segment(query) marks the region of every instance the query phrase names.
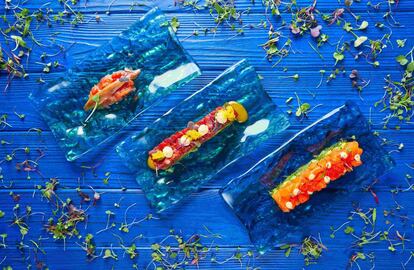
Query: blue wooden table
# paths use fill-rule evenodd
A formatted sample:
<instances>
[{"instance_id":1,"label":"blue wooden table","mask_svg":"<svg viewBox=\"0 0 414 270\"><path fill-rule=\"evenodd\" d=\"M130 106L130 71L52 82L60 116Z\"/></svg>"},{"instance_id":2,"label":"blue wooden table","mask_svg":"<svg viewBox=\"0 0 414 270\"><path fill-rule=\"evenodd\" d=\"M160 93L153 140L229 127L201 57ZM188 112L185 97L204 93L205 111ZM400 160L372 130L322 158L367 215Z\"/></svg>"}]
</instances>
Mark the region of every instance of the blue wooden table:
<instances>
[{"instance_id":1,"label":"blue wooden table","mask_svg":"<svg viewBox=\"0 0 414 270\"><path fill-rule=\"evenodd\" d=\"M26 269L30 264L33 270L42 263L51 269L131 269L136 262L139 269L145 269L151 260L151 244L161 241L172 229L186 237L196 234L208 234L205 228L223 237L203 240L206 245L212 245L218 261L223 261L240 251L244 254L253 249L246 231L220 197L218 191L226 182L219 179L211 182L180 205L170 210L159 219L151 219L131 227L128 234L118 229L122 222L145 218L151 211L143 194L133 176L122 163L113 149L109 149L94 162L83 167L67 162L48 128L31 105L27 97L31 91L40 87L39 80L50 81L62 75L68 63L86 56L98 46L107 41L138 19L149 8L138 4L144 1L114 0L81 1L72 7L85 15L85 22L74 27L67 23L50 27L42 25L32 31L44 47L34 46L27 65L28 78L13 80L7 92L0 95L0 115L7 114L7 125L2 122L0 134L0 159L7 159L7 155L13 155L12 161L3 160L0 165L1 171L0 208L5 214L0 220L0 234L7 234L3 245L0 238L0 267L10 266L14 269ZM383 129L383 119L388 114L373 106L384 94L384 78L388 73L396 80L400 80L403 70L395 60L395 56L408 53L413 45L414 1L402 0L398 5L392 4L394 18L401 23L401 27L391 27L390 20L382 17L389 7L386 0L377 9L367 8L367 1L355 1L351 8L353 13L370 24L364 32L370 39L380 39L384 34L392 33L390 40L379 57L380 67L375 67L362 58L354 60L357 48L345 53L345 59L334 67L335 60L332 56L338 41L351 41L354 37L339 26L322 23L322 32L329 36L329 43L319 48L320 57L309 44L317 45L308 34L295 38L286 27L279 30L292 39L292 52L275 67L266 59L264 50L259 46L267 41L267 30L260 23L265 20L265 9L259 1L244 0L236 1L237 10L249 10L249 14L243 14L244 35L239 35L227 25L219 26L216 33L203 34L203 28L213 28L215 24L208 10L195 11L190 8L182 8L174 5L173 0L145 1L149 5L158 5L170 18L177 17L180 24L177 34L185 47L202 68L203 75L170 96L167 101L138 119L129 127L129 131L140 130L158 117L171 106L202 87L235 62L247 58L263 78L263 85L275 103L284 111L293 110L290 127L285 134L287 138L347 100L355 100L370 120L398 164L391 174L380 181L369 190L363 190L351 195L333 207L308 234L321 239L326 248L316 264L305 266L304 258L296 245L287 257L285 249L274 249L263 255L245 256L241 265L237 258L221 264L212 261L210 255L200 262L199 269L245 269L249 267L264 269L375 269L414 269L414 261L409 261L414 250L412 213L414 209L414 193L410 192L408 174L414 174L409 165L414 162L414 129L412 124L400 124L402 130ZM88 221L78 224L80 235L93 234L98 256L109 247L117 254L118 260L97 258L89 263L82 245L83 239L76 236L62 240L55 240L46 230L47 219L53 215L54 206L45 199L40 190L50 178L57 178L59 182L57 193L63 201L70 197L77 207L87 208L88 203L80 203L79 190L93 197L93 189L101 194L101 200L87 209ZM356 239L342 230L349 225L359 232L365 227L372 229L359 218L347 219L356 206L366 212L370 208L376 208L375 230L381 232L388 231L390 241L384 240L360 246L353 245ZM13 206L20 204L22 214L29 205L33 212L27 220L28 232L22 240L19 228L13 221ZM40 8L53 7L53 13L64 10L64 6L56 1L47 2L35 0L20 4L32 11ZM29 158L36 159L40 152L45 154L38 162L39 173L17 170L16 164ZM317 107L304 118L295 118L296 102L295 92L301 101ZM354 68L369 84L359 93L352 86L349 74ZM317 8L328 15L344 4L335 1L318 1ZM134 239L139 255L134 261L125 255L118 234L129 247ZM271 19L276 27L280 27L283 20L290 21L290 13L282 11L282 18ZM42 63L47 63L59 60L60 65L46 74ZM107 226L107 211L111 211L110 224L115 222L115 227L96 234ZM326 78L336 67L340 70L335 79L326 84ZM0 70L0 90L7 86L7 76ZM6 11L2 3L0 14L12 19L12 11ZM269 141L269 151L280 144L283 140ZM355 25L355 21L346 10L343 18ZM396 39L406 39L405 47L399 49ZM391 192L396 186L408 190L395 194ZM42 53L57 55L40 61ZM320 70L327 70L320 87ZM4 48L14 46L6 44L2 35L0 43ZM303 0L297 4L304 7L312 2ZM62 45L66 53L60 53L56 44ZM336 229L349 221L332 236L332 229ZM294 98L291 105L284 102L290 97ZM375 23L384 23L384 28L375 27ZM365 258L355 259L356 254L364 254ZM193 35L195 29L199 30L199 36ZM291 78L295 74L299 75L298 80ZM401 235L409 240L402 242Z\"/></svg>"}]
</instances>

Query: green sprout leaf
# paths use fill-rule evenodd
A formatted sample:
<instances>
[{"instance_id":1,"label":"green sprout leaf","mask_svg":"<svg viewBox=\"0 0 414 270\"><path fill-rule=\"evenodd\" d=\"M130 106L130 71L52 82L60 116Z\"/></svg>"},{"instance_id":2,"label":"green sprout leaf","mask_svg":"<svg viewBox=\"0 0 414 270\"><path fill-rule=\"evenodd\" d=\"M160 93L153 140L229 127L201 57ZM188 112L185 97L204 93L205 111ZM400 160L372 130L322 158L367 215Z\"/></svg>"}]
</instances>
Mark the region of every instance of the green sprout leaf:
<instances>
[{"instance_id":1,"label":"green sprout leaf","mask_svg":"<svg viewBox=\"0 0 414 270\"><path fill-rule=\"evenodd\" d=\"M180 23L177 17L173 17L171 20L171 27L173 28L174 32L177 32L179 27L180 27Z\"/></svg>"},{"instance_id":2,"label":"green sprout leaf","mask_svg":"<svg viewBox=\"0 0 414 270\"><path fill-rule=\"evenodd\" d=\"M365 30L369 25L370 24L366 21L363 21L360 26L359 29L360 30Z\"/></svg>"},{"instance_id":3,"label":"green sprout leaf","mask_svg":"<svg viewBox=\"0 0 414 270\"><path fill-rule=\"evenodd\" d=\"M334 52L333 57L336 61L335 64L335 66L338 62L343 60L344 59L344 55L340 52Z\"/></svg>"},{"instance_id":4,"label":"green sprout leaf","mask_svg":"<svg viewBox=\"0 0 414 270\"><path fill-rule=\"evenodd\" d=\"M396 57L396 61L401 65L403 66L407 64L408 62L407 58L403 55L400 55Z\"/></svg>"},{"instance_id":5,"label":"green sprout leaf","mask_svg":"<svg viewBox=\"0 0 414 270\"><path fill-rule=\"evenodd\" d=\"M312 106L308 103L302 103L298 108L295 114L298 118L299 117L303 114L307 114L306 113L311 107Z\"/></svg>"},{"instance_id":6,"label":"green sprout leaf","mask_svg":"<svg viewBox=\"0 0 414 270\"><path fill-rule=\"evenodd\" d=\"M27 48L28 48L26 43L21 36L11 35L10 37L14 40L16 44L16 48L20 47Z\"/></svg>"},{"instance_id":7,"label":"green sprout leaf","mask_svg":"<svg viewBox=\"0 0 414 270\"><path fill-rule=\"evenodd\" d=\"M368 39L367 36L361 36L357 38L354 42L354 47L356 48L363 44Z\"/></svg>"},{"instance_id":8,"label":"green sprout leaf","mask_svg":"<svg viewBox=\"0 0 414 270\"><path fill-rule=\"evenodd\" d=\"M344 233L346 234L350 234L354 232L354 228L350 226L348 226L344 229Z\"/></svg>"},{"instance_id":9,"label":"green sprout leaf","mask_svg":"<svg viewBox=\"0 0 414 270\"><path fill-rule=\"evenodd\" d=\"M407 39L401 40L402 39L397 39L396 41L399 48L403 48L405 45Z\"/></svg>"},{"instance_id":10,"label":"green sprout leaf","mask_svg":"<svg viewBox=\"0 0 414 270\"><path fill-rule=\"evenodd\" d=\"M407 65L406 70L408 72L413 72L414 70L414 62L411 62Z\"/></svg>"}]
</instances>

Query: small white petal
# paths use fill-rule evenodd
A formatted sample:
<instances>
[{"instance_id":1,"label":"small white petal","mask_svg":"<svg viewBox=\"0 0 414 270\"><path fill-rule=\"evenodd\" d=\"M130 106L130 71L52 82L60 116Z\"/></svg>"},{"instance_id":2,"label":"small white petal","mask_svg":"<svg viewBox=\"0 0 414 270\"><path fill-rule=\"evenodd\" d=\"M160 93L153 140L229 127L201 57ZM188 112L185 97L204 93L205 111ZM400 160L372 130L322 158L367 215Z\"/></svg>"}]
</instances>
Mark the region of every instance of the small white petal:
<instances>
[{"instance_id":1,"label":"small white petal","mask_svg":"<svg viewBox=\"0 0 414 270\"><path fill-rule=\"evenodd\" d=\"M358 154L357 153L354 157L355 161L359 162L361 159L360 160L360 155Z\"/></svg>"},{"instance_id":2,"label":"small white petal","mask_svg":"<svg viewBox=\"0 0 414 270\"><path fill-rule=\"evenodd\" d=\"M291 210L293 209L293 206L291 202L286 202L285 206L287 206L285 207Z\"/></svg>"},{"instance_id":3,"label":"small white petal","mask_svg":"<svg viewBox=\"0 0 414 270\"><path fill-rule=\"evenodd\" d=\"M348 156L349 155L345 152L341 152L340 155L341 158L346 159Z\"/></svg>"},{"instance_id":4,"label":"small white petal","mask_svg":"<svg viewBox=\"0 0 414 270\"><path fill-rule=\"evenodd\" d=\"M171 158L173 155L173 149L169 146L165 146L167 147L164 147L162 151L165 157L167 158Z\"/></svg>"},{"instance_id":5,"label":"small white petal","mask_svg":"<svg viewBox=\"0 0 414 270\"><path fill-rule=\"evenodd\" d=\"M330 183L331 180L329 176L325 176L324 178L324 182L327 184Z\"/></svg>"},{"instance_id":6,"label":"small white petal","mask_svg":"<svg viewBox=\"0 0 414 270\"><path fill-rule=\"evenodd\" d=\"M188 136L184 135L181 137L180 136L179 143L184 146L188 146L191 142L191 140Z\"/></svg>"},{"instance_id":7,"label":"small white petal","mask_svg":"<svg viewBox=\"0 0 414 270\"><path fill-rule=\"evenodd\" d=\"M332 167L332 166L331 162L327 162L326 164L326 168L328 168L328 169Z\"/></svg>"},{"instance_id":8,"label":"small white petal","mask_svg":"<svg viewBox=\"0 0 414 270\"><path fill-rule=\"evenodd\" d=\"M296 187L293 191L293 195L296 196L300 193L300 190L297 188Z\"/></svg>"},{"instance_id":9,"label":"small white petal","mask_svg":"<svg viewBox=\"0 0 414 270\"><path fill-rule=\"evenodd\" d=\"M225 113L226 112L221 110L217 112L215 116L216 121L221 124L225 124L227 121L227 117Z\"/></svg>"},{"instance_id":10,"label":"small white petal","mask_svg":"<svg viewBox=\"0 0 414 270\"><path fill-rule=\"evenodd\" d=\"M311 195L314 193L309 191L307 192L310 196Z\"/></svg>"},{"instance_id":11,"label":"small white petal","mask_svg":"<svg viewBox=\"0 0 414 270\"><path fill-rule=\"evenodd\" d=\"M209 129L207 125L202 124L202 126L201 124L198 128L198 131L202 136L208 133L209 131Z\"/></svg>"},{"instance_id":12,"label":"small white petal","mask_svg":"<svg viewBox=\"0 0 414 270\"><path fill-rule=\"evenodd\" d=\"M308 180L312 180L315 179L315 175L312 173L311 173L308 178L310 179Z\"/></svg>"}]
</instances>

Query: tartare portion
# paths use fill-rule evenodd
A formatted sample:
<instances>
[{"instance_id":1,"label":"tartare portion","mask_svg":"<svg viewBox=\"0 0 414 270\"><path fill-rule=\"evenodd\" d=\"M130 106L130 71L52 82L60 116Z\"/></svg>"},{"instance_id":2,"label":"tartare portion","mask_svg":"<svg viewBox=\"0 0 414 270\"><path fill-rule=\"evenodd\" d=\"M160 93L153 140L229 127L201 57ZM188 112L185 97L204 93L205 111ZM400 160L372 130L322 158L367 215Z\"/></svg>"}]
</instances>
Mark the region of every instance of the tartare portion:
<instances>
[{"instance_id":1,"label":"tartare portion","mask_svg":"<svg viewBox=\"0 0 414 270\"><path fill-rule=\"evenodd\" d=\"M362 164L361 156L363 152L357 141L341 141L324 150L315 158L297 170L289 176L279 185L271 191L271 195L279 207L284 212L289 212L298 206L308 201L311 195L316 192L326 188L329 183L338 179Z\"/></svg>"},{"instance_id":2,"label":"tartare portion","mask_svg":"<svg viewBox=\"0 0 414 270\"><path fill-rule=\"evenodd\" d=\"M107 108L111 105L116 103L122 100L129 94L136 89L135 87L134 80L138 77L141 72L140 68L136 70L124 69L115 72L109 75L104 76L96 85L94 85L90 91L88 100L84 106L84 110L87 111L95 109L103 109Z\"/></svg>"},{"instance_id":3,"label":"tartare portion","mask_svg":"<svg viewBox=\"0 0 414 270\"><path fill-rule=\"evenodd\" d=\"M190 122L187 127L180 131L165 139L158 145L149 152L147 163L149 167L154 170L166 170L178 162L191 152L195 151L204 143L215 136L234 122L244 123L248 118L248 113L242 104L234 101L230 101L221 106L218 107L198 121L196 122Z\"/></svg>"}]
</instances>

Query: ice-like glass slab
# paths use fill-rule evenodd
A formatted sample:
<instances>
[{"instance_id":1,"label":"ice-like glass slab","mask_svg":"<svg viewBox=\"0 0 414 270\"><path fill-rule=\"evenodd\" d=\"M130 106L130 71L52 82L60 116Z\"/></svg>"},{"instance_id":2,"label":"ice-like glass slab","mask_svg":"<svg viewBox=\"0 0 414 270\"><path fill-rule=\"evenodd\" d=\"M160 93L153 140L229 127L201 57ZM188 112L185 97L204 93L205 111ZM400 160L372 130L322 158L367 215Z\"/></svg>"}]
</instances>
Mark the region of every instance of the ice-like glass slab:
<instances>
[{"instance_id":1,"label":"ice-like glass slab","mask_svg":"<svg viewBox=\"0 0 414 270\"><path fill-rule=\"evenodd\" d=\"M30 97L57 139L58 143L64 150L67 160L73 161L114 135L140 114L177 88L188 82L200 74L199 68L189 55L183 48L175 35L166 18L159 9L155 8L147 13L126 30L106 44L100 47L91 55L73 66L67 73L65 77L33 93ZM136 90L130 93L120 101L105 108L85 111L84 106L87 101L91 88L101 80L104 76L126 68L133 70L141 69L141 73L134 81Z\"/></svg>"},{"instance_id":2,"label":"ice-like glass slab","mask_svg":"<svg viewBox=\"0 0 414 270\"><path fill-rule=\"evenodd\" d=\"M157 211L161 211L175 204L209 181L220 171L224 169L227 165L251 152L264 141L287 128L289 123L285 115L277 109L263 88L256 72L246 61L242 60L225 71L212 82L183 101L141 132L128 138L117 147L118 152L130 169L136 173L136 179L143 189L151 204ZM187 127L188 123L197 121L228 101L236 101L243 105L249 114L248 120L243 123L233 123L214 137L201 145L198 150L190 153L177 163L167 170L154 171L147 166L148 152L165 139Z\"/></svg>"},{"instance_id":3,"label":"ice-like glass slab","mask_svg":"<svg viewBox=\"0 0 414 270\"><path fill-rule=\"evenodd\" d=\"M393 167L394 163L386 151L382 148L380 139L371 132L369 124L366 120L357 106L349 102L329 113L313 124L298 133L291 139L234 179L222 190L222 195L225 200L246 227L249 233L251 240L261 252L269 248L287 243L301 242L303 237L308 235L314 220L320 219L324 212L329 211L329 207L335 204L335 200L361 188L365 185L372 183L373 179L382 175ZM357 141L363 150L361 157L362 164L335 181L330 182L326 188L311 195L309 200L286 213L282 211L271 196L270 192L299 168L309 162L323 150L341 140L346 141Z\"/></svg>"}]
</instances>

